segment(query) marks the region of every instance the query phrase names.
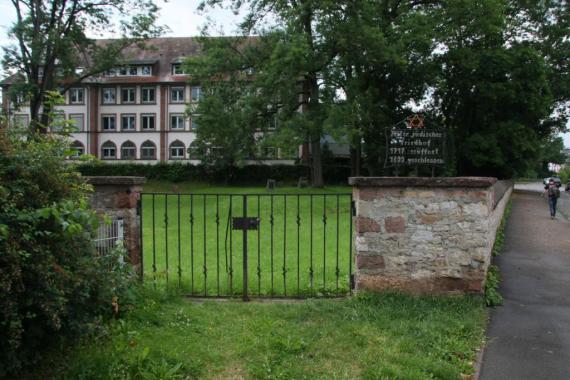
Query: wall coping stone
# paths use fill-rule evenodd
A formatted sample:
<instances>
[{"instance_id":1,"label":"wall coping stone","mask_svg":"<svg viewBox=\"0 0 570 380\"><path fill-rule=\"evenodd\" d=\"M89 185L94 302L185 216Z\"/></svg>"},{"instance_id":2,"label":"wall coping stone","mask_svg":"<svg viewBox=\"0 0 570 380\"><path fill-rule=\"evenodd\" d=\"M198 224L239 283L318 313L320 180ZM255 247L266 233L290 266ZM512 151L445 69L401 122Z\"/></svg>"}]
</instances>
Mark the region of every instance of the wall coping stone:
<instances>
[{"instance_id":1,"label":"wall coping stone","mask_svg":"<svg viewBox=\"0 0 570 380\"><path fill-rule=\"evenodd\" d=\"M146 182L146 178L137 176L86 176L85 178L88 184L95 185L130 185L141 185Z\"/></svg>"},{"instance_id":2,"label":"wall coping stone","mask_svg":"<svg viewBox=\"0 0 570 380\"><path fill-rule=\"evenodd\" d=\"M498 180L492 177L350 177L348 183L355 187L396 187L400 188L413 187L440 188L487 188L493 186Z\"/></svg>"}]
</instances>

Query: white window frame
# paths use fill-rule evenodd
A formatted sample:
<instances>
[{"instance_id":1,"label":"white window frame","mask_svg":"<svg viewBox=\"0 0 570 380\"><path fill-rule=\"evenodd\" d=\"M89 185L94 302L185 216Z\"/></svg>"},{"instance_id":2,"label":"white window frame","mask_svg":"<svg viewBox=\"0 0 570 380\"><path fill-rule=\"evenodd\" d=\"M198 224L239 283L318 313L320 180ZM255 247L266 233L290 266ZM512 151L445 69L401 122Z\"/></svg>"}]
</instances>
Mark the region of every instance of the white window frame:
<instances>
[{"instance_id":1,"label":"white window frame","mask_svg":"<svg viewBox=\"0 0 570 380\"><path fill-rule=\"evenodd\" d=\"M154 142L152 147L148 146L148 147L143 145L148 141L145 141L141 144L140 153L141 154L140 159L143 160L156 160L157 154L156 144L154 144ZM150 150L148 149L153 149L153 153L152 157L144 157L146 156L142 153L146 150Z\"/></svg>"},{"instance_id":2,"label":"white window frame","mask_svg":"<svg viewBox=\"0 0 570 380\"><path fill-rule=\"evenodd\" d=\"M198 125L196 121L195 123L193 116L190 121L190 130L192 131L196 131L198 129Z\"/></svg>"},{"instance_id":3,"label":"white window frame","mask_svg":"<svg viewBox=\"0 0 570 380\"><path fill-rule=\"evenodd\" d=\"M122 87L121 90L121 104L134 104L136 101L136 87ZM132 98L131 100L131 96L132 94ZM127 95L126 97L124 96Z\"/></svg>"},{"instance_id":4,"label":"white window frame","mask_svg":"<svg viewBox=\"0 0 570 380\"><path fill-rule=\"evenodd\" d=\"M75 152L68 158L77 158L85 154L85 148L84 144L78 141L74 141L74 143L70 145L70 149L74 150ZM76 145L74 147L75 142L77 142L82 145L80 147Z\"/></svg>"},{"instance_id":5,"label":"white window frame","mask_svg":"<svg viewBox=\"0 0 570 380\"><path fill-rule=\"evenodd\" d=\"M84 88L71 88L69 92L69 96L70 104L84 104L84 94L85 96Z\"/></svg>"},{"instance_id":6,"label":"white window frame","mask_svg":"<svg viewBox=\"0 0 570 380\"><path fill-rule=\"evenodd\" d=\"M121 114L121 131L128 132L132 132L136 131L136 114ZM128 120L132 120L132 128L125 128L125 122L123 121ZM127 125L131 126L131 123L127 122Z\"/></svg>"},{"instance_id":7,"label":"white window frame","mask_svg":"<svg viewBox=\"0 0 570 380\"><path fill-rule=\"evenodd\" d=\"M185 88L182 86L174 86L170 88L170 99L171 103L184 103L185 93ZM179 96L181 93L181 99L180 96ZM178 94L175 96L173 95Z\"/></svg>"},{"instance_id":8,"label":"white window frame","mask_svg":"<svg viewBox=\"0 0 570 380\"><path fill-rule=\"evenodd\" d=\"M115 143L111 144L107 147L105 147L105 144L107 143L104 143L101 148L101 158L104 160L113 160L117 159L117 148ZM114 154L112 156L110 155L106 155L105 153L111 150L112 149Z\"/></svg>"},{"instance_id":9,"label":"white window frame","mask_svg":"<svg viewBox=\"0 0 570 380\"><path fill-rule=\"evenodd\" d=\"M176 113L172 113L174 114L170 114L170 130L177 131L184 131L185 129L185 119L184 114ZM174 121L176 117L176 127Z\"/></svg>"},{"instance_id":10,"label":"white window frame","mask_svg":"<svg viewBox=\"0 0 570 380\"><path fill-rule=\"evenodd\" d=\"M102 103L105 104L116 104L117 100L116 93L117 92L115 87L103 87L102 92ZM112 100L110 99L111 97L110 95L112 95Z\"/></svg>"},{"instance_id":11,"label":"white window frame","mask_svg":"<svg viewBox=\"0 0 570 380\"><path fill-rule=\"evenodd\" d=\"M120 148L121 155L120 159L123 160L136 160L137 149L135 144L131 142L133 145L134 146L130 146L124 147L124 144L128 142L127 141L123 143ZM133 153L132 157L125 158L123 153L124 149L127 150L131 151L131 149Z\"/></svg>"},{"instance_id":12,"label":"white window frame","mask_svg":"<svg viewBox=\"0 0 570 380\"><path fill-rule=\"evenodd\" d=\"M102 131L116 131L117 129L116 119L116 115L110 114L104 114L102 115L101 116L101 127ZM106 120L112 121L113 128L105 128L106 124Z\"/></svg>"},{"instance_id":13,"label":"white window frame","mask_svg":"<svg viewBox=\"0 0 570 380\"><path fill-rule=\"evenodd\" d=\"M75 121L74 126L76 127L78 131L84 131L85 125L85 115L83 114L69 114L68 117L70 121ZM80 120L80 122L77 121Z\"/></svg>"},{"instance_id":14,"label":"white window frame","mask_svg":"<svg viewBox=\"0 0 570 380\"><path fill-rule=\"evenodd\" d=\"M196 103L200 101L202 98L202 91L201 86L192 86L191 89L191 101L192 103Z\"/></svg>"},{"instance_id":15,"label":"white window frame","mask_svg":"<svg viewBox=\"0 0 570 380\"><path fill-rule=\"evenodd\" d=\"M177 145L173 146L174 142L169 146L169 155L170 159L175 160L181 160L186 158L186 148L183 144L182 142L182 145ZM178 155L181 151L182 155ZM172 153L176 152L176 154Z\"/></svg>"},{"instance_id":16,"label":"white window frame","mask_svg":"<svg viewBox=\"0 0 570 380\"><path fill-rule=\"evenodd\" d=\"M156 88L154 87L142 87L141 90L141 103L148 104L155 104L156 102ZM152 93L152 100L145 100L145 94L147 95L147 99L150 93Z\"/></svg>"},{"instance_id":17,"label":"white window frame","mask_svg":"<svg viewBox=\"0 0 570 380\"><path fill-rule=\"evenodd\" d=\"M140 75L143 76L152 76L152 66L146 65L140 67Z\"/></svg>"},{"instance_id":18,"label":"white window frame","mask_svg":"<svg viewBox=\"0 0 570 380\"><path fill-rule=\"evenodd\" d=\"M173 63L171 67L171 74L174 75L185 75L185 72L184 72L182 63Z\"/></svg>"},{"instance_id":19,"label":"white window frame","mask_svg":"<svg viewBox=\"0 0 570 380\"><path fill-rule=\"evenodd\" d=\"M141 114L141 131L151 131L156 130L156 115L154 114ZM152 121L153 127L151 128L145 127L145 119L153 120Z\"/></svg>"}]
</instances>

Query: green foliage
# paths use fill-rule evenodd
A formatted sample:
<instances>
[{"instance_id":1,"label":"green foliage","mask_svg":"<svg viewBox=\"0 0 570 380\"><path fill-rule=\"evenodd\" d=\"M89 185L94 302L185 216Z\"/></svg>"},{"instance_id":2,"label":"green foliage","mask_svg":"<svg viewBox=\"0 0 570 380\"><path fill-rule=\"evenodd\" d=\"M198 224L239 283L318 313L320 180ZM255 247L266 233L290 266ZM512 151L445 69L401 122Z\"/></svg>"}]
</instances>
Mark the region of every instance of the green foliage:
<instances>
[{"instance_id":1,"label":"green foliage","mask_svg":"<svg viewBox=\"0 0 570 380\"><path fill-rule=\"evenodd\" d=\"M213 184L250 184L265 185L268 178L291 184L296 182L299 177L308 177L308 167L303 165L245 165L234 168L230 177L226 168L209 166L178 163L134 164L109 164L99 161L81 164L77 166L78 171L87 176L94 175L130 175L143 176L149 179L164 180L173 182L192 181L200 182L207 181ZM350 173L350 166L336 160L324 165L324 172L330 184L347 184Z\"/></svg>"},{"instance_id":2,"label":"green foliage","mask_svg":"<svg viewBox=\"0 0 570 380\"><path fill-rule=\"evenodd\" d=\"M0 286L3 290L0 295L0 377L16 372L24 366L31 366L41 359L44 349L58 343L64 337L70 337L84 331L101 317L113 315L113 298L121 304L132 296L127 289L130 276L126 267L117 268L120 251L108 257L96 257L91 237L98 223L95 213L89 209L87 199L90 189L72 167L64 162L69 147L56 137L40 137L30 138L15 132L8 135L5 130L0 130Z\"/></svg>"},{"instance_id":3,"label":"green foliage","mask_svg":"<svg viewBox=\"0 0 570 380\"><path fill-rule=\"evenodd\" d=\"M567 165L560 171L559 176L560 176L563 188L563 190L570 179L570 165Z\"/></svg>"},{"instance_id":4,"label":"green foliage","mask_svg":"<svg viewBox=\"0 0 570 380\"><path fill-rule=\"evenodd\" d=\"M492 265L488 269L486 282L485 287L485 301L487 306L500 306L503 302L503 298L499 292L498 289L501 279L498 266Z\"/></svg>"},{"instance_id":5,"label":"green foliage","mask_svg":"<svg viewBox=\"0 0 570 380\"><path fill-rule=\"evenodd\" d=\"M68 379L101 379L130 378L137 379L188 378L273 378L292 379L315 378L356 378L457 379L473 373L472 363L483 336L486 315L482 300L474 297L416 297L397 294L362 294L356 297L332 300L312 300L285 302L190 302L186 299L174 298L164 302L148 296L124 321L115 322L108 339L101 339L69 353L62 369L52 377Z\"/></svg>"},{"instance_id":6,"label":"green foliage","mask_svg":"<svg viewBox=\"0 0 570 380\"><path fill-rule=\"evenodd\" d=\"M495 240L492 251L492 257L498 256L501 252L504 244L506 224L512 210L512 198L507 204L499 226L497 231Z\"/></svg>"},{"instance_id":7,"label":"green foliage","mask_svg":"<svg viewBox=\"0 0 570 380\"><path fill-rule=\"evenodd\" d=\"M488 306L498 306L503 304L503 298L498 290L501 279L499 269L496 265L491 265L488 270L485 286L485 301ZM498 256L501 252L504 244L506 224L512 210L512 200L509 200L507 204L499 226L497 231L495 240L492 251L492 257Z\"/></svg>"}]
</instances>

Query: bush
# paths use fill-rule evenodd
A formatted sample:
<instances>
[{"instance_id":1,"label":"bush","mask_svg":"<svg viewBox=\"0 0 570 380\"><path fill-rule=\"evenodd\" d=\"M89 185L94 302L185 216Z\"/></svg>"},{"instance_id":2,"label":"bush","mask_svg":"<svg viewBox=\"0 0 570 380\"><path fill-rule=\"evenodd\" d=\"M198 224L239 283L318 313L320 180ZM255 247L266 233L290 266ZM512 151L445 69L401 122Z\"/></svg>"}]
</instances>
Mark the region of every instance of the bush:
<instances>
[{"instance_id":1,"label":"bush","mask_svg":"<svg viewBox=\"0 0 570 380\"><path fill-rule=\"evenodd\" d=\"M76 336L94 322L114 314L113 305L123 298L132 277L126 269L117 270L107 260L117 261L117 252L114 259L97 257L92 241L93 232L98 224L96 214L89 209L87 198L90 188L64 159L69 153L65 144L56 137L42 136L30 138L0 129L0 289L0 378L16 373L25 366L30 366L37 362L46 348L64 338Z\"/></svg>"}]
</instances>

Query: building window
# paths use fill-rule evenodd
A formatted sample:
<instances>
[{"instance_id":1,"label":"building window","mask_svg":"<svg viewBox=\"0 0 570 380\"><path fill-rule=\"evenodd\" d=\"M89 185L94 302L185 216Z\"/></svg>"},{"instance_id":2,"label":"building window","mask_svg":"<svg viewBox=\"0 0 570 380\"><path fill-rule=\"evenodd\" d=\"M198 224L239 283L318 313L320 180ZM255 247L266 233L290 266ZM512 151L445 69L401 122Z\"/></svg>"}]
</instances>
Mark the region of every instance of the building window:
<instances>
[{"instance_id":1,"label":"building window","mask_svg":"<svg viewBox=\"0 0 570 380\"><path fill-rule=\"evenodd\" d=\"M121 103L135 103L136 97L135 88L122 88L121 91Z\"/></svg>"},{"instance_id":2,"label":"building window","mask_svg":"<svg viewBox=\"0 0 570 380\"><path fill-rule=\"evenodd\" d=\"M102 159L116 159L116 146L113 142L109 141L106 141L102 146Z\"/></svg>"},{"instance_id":3,"label":"building window","mask_svg":"<svg viewBox=\"0 0 570 380\"><path fill-rule=\"evenodd\" d=\"M29 123L29 115L23 114L16 114L18 115L14 115L13 120L14 126L19 127L28 127Z\"/></svg>"},{"instance_id":4,"label":"building window","mask_svg":"<svg viewBox=\"0 0 570 380\"><path fill-rule=\"evenodd\" d=\"M172 75L184 75L185 73L183 69L183 67L181 63L176 63L172 64Z\"/></svg>"},{"instance_id":5,"label":"building window","mask_svg":"<svg viewBox=\"0 0 570 380\"><path fill-rule=\"evenodd\" d=\"M128 73L131 76L137 76L137 67L135 66L129 66Z\"/></svg>"},{"instance_id":6,"label":"building window","mask_svg":"<svg viewBox=\"0 0 570 380\"><path fill-rule=\"evenodd\" d=\"M193 144L191 144L188 149L189 158L192 159L200 159L201 153L200 148L197 146Z\"/></svg>"},{"instance_id":7,"label":"building window","mask_svg":"<svg viewBox=\"0 0 570 380\"><path fill-rule=\"evenodd\" d=\"M124 160L135 160L136 158L136 146L133 142L129 141L125 141L121 146L121 159Z\"/></svg>"},{"instance_id":8,"label":"building window","mask_svg":"<svg viewBox=\"0 0 570 380\"><path fill-rule=\"evenodd\" d=\"M136 127L135 124L136 116L134 115L128 114L130 115L121 115L121 131L135 131Z\"/></svg>"},{"instance_id":9,"label":"building window","mask_svg":"<svg viewBox=\"0 0 570 380\"><path fill-rule=\"evenodd\" d=\"M114 131L116 128L116 116L114 115L103 115L102 118L102 122L103 130L106 131Z\"/></svg>"},{"instance_id":10,"label":"building window","mask_svg":"<svg viewBox=\"0 0 570 380\"><path fill-rule=\"evenodd\" d=\"M277 148L273 147L265 147L264 150L264 157L268 159L274 159L278 158L278 153Z\"/></svg>"},{"instance_id":11,"label":"building window","mask_svg":"<svg viewBox=\"0 0 570 380\"><path fill-rule=\"evenodd\" d=\"M69 120L71 121L73 125L72 126L78 131L84 131L84 115L82 114L70 114L69 116Z\"/></svg>"},{"instance_id":12,"label":"building window","mask_svg":"<svg viewBox=\"0 0 570 380\"><path fill-rule=\"evenodd\" d=\"M70 89L70 103L73 104L83 104L84 102L84 89L82 88L74 88Z\"/></svg>"},{"instance_id":13,"label":"building window","mask_svg":"<svg viewBox=\"0 0 570 380\"><path fill-rule=\"evenodd\" d=\"M155 115L141 115L141 120L142 130L154 130L155 128Z\"/></svg>"},{"instance_id":14,"label":"building window","mask_svg":"<svg viewBox=\"0 0 570 380\"><path fill-rule=\"evenodd\" d=\"M194 131L198 129L198 125L194 118L194 116L191 120L191 130L193 130Z\"/></svg>"},{"instance_id":15,"label":"building window","mask_svg":"<svg viewBox=\"0 0 570 380\"><path fill-rule=\"evenodd\" d=\"M144 87L141 89L142 103L155 103L155 88L153 87Z\"/></svg>"},{"instance_id":16,"label":"building window","mask_svg":"<svg viewBox=\"0 0 570 380\"><path fill-rule=\"evenodd\" d=\"M146 140L141 146L141 159L146 160L155 160L156 158L156 147L154 143L150 141Z\"/></svg>"},{"instance_id":17,"label":"building window","mask_svg":"<svg viewBox=\"0 0 570 380\"><path fill-rule=\"evenodd\" d=\"M122 67L118 69L118 74L121 76L126 76L128 73L128 67Z\"/></svg>"},{"instance_id":18,"label":"building window","mask_svg":"<svg viewBox=\"0 0 570 380\"><path fill-rule=\"evenodd\" d=\"M116 102L116 89L114 88L103 88L103 104L115 104Z\"/></svg>"},{"instance_id":19,"label":"building window","mask_svg":"<svg viewBox=\"0 0 570 380\"><path fill-rule=\"evenodd\" d=\"M73 142L70 147L73 152L73 154L69 157L72 158L76 158L80 156L85 154L85 150L84 145L80 142L76 140L76 141Z\"/></svg>"},{"instance_id":20,"label":"building window","mask_svg":"<svg viewBox=\"0 0 570 380\"><path fill-rule=\"evenodd\" d=\"M170 158L173 159L184 159L185 157L185 146L181 141L177 140L170 144Z\"/></svg>"},{"instance_id":21,"label":"building window","mask_svg":"<svg viewBox=\"0 0 570 380\"><path fill-rule=\"evenodd\" d=\"M200 86L193 86L191 89L191 101L194 102L199 102L202 98L202 91Z\"/></svg>"},{"instance_id":22,"label":"building window","mask_svg":"<svg viewBox=\"0 0 570 380\"><path fill-rule=\"evenodd\" d=\"M51 121L51 128L52 132L60 132L64 130L65 126L65 113L62 111L55 111L53 117Z\"/></svg>"},{"instance_id":23,"label":"building window","mask_svg":"<svg viewBox=\"0 0 570 380\"><path fill-rule=\"evenodd\" d=\"M152 67L150 66L142 66L141 69L141 75L144 76L151 76L152 74Z\"/></svg>"},{"instance_id":24,"label":"building window","mask_svg":"<svg viewBox=\"0 0 570 380\"><path fill-rule=\"evenodd\" d=\"M171 96L171 102L174 103L183 103L184 101L184 87L172 87L170 92Z\"/></svg>"},{"instance_id":25,"label":"building window","mask_svg":"<svg viewBox=\"0 0 570 380\"><path fill-rule=\"evenodd\" d=\"M173 130L184 130L185 127L184 116L183 114L171 114L170 119L170 129Z\"/></svg>"}]
</instances>

